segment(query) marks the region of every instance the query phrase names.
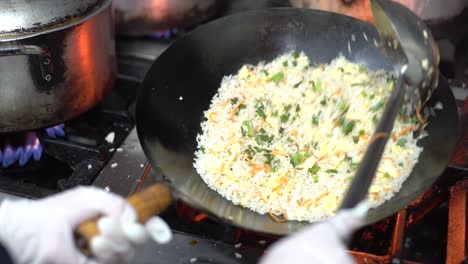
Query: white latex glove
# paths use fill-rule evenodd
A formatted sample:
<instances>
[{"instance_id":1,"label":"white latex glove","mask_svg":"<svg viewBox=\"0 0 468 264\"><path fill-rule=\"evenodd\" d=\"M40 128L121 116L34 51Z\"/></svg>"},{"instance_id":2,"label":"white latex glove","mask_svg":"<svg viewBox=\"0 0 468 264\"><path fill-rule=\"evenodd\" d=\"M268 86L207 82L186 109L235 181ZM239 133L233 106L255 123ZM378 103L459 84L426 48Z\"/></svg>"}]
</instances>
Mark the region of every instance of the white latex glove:
<instances>
[{"instance_id":1,"label":"white latex glove","mask_svg":"<svg viewBox=\"0 0 468 264\"><path fill-rule=\"evenodd\" d=\"M305 264L334 264L338 263L343 264L350 264L355 263L351 255L346 252L346 246L344 241L348 240L352 233L363 225L363 219L368 209L367 204L362 203L355 208L339 212L337 215L324 222L310 226L293 235L280 240L270 248L261 260L260 264L284 264L286 259L286 263Z\"/></svg>"},{"instance_id":2,"label":"white latex glove","mask_svg":"<svg viewBox=\"0 0 468 264\"><path fill-rule=\"evenodd\" d=\"M60 264L116 263L122 260L128 260L134 253L137 247L151 238L161 243L168 242L171 238L172 233L165 222L157 217L150 219L144 226L137 223L134 209L122 198L116 195L94 187L80 187L40 200L35 201L23 199L19 200L5 200L0 207L0 240L17 264L35 263ZM92 240L91 249L96 259L90 259L81 254L76 247L72 231L83 221L100 215L105 215L98 223L100 235Z\"/></svg>"}]
</instances>

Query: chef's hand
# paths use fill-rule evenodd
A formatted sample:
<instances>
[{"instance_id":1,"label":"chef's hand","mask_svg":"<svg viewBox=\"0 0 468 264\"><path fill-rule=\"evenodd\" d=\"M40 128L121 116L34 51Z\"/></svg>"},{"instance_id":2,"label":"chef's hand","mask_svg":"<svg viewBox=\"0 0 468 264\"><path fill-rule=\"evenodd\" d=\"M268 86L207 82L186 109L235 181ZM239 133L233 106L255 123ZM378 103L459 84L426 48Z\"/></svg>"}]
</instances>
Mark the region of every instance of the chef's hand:
<instances>
[{"instance_id":1,"label":"chef's hand","mask_svg":"<svg viewBox=\"0 0 468 264\"><path fill-rule=\"evenodd\" d=\"M160 243L168 242L172 235L167 225L161 218L155 217L149 220L144 226L136 222L137 217L135 211L123 198L100 189L91 187L80 187L40 200L35 201L22 199L18 200L5 200L0 207L0 241L10 253L14 261L19 264L32 263L45 263L49 264L58 263L80 264L91 263L116 263L122 260L127 260L131 258L137 247L151 238ZM98 223L100 235L91 241L91 250L96 258L90 259L81 254L76 247L73 235L74 229L82 222L99 215L105 215Z\"/></svg>"},{"instance_id":2,"label":"chef's hand","mask_svg":"<svg viewBox=\"0 0 468 264\"><path fill-rule=\"evenodd\" d=\"M351 236L354 231L363 226L363 220L368 208L365 203L362 203L354 209L341 211L335 216L324 222L310 226L299 232L291 236L279 241L270 248L259 264L281 264L286 263L305 264L313 263L322 264L333 264L337 263L344 264L348 264L355 263L352 257L346 251L346 242Z\"/></svg>"}]
</instances>

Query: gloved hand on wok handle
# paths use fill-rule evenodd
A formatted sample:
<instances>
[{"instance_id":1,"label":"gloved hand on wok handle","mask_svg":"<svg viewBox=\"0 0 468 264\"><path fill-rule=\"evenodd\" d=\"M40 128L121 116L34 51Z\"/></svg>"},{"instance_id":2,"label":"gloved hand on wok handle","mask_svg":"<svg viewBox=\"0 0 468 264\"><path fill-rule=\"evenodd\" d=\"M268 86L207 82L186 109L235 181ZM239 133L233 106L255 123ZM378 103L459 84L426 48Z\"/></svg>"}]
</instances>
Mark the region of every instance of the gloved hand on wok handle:
<instances>
[{"instance_id":1,"label":"gloved hand on wok handle","mask_svg":"<svg viewBox=\"0 0 468 264\"><path fill-rule=\"evenodd\" d=\"M137 216L134 209L122 197L94 187L79 187L39 200L29 200L25 199L11 200L4 200L0 207L0 241L16 264L36 263L59 264L65 263L74 264L105 263L115 263L124 262L132 257L137 248L150 239L160 243L167 243L172 237L171 230L161 218L153 217L143 225L137 222ZM88 258L79 251L75 243L73 232L80 223L100 215L104 216L97 222L100 234L92 240L90 245L94 258Z\"/></svg>"}]
</instances>

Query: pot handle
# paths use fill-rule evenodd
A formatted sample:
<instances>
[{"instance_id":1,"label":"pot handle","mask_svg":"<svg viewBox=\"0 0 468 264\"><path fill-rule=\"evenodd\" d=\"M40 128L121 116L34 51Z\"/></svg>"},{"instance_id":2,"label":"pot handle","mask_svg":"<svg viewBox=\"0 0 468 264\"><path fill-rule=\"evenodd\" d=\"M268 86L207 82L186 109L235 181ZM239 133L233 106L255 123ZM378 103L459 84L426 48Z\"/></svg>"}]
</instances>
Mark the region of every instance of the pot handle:
<instances>
[{"instance_id":1,"label":"pot handle","mask_svg":"<svg viewBox=\"0 0 468 264\"><path fill-rule=\"evenodd\" d=\"M41 73L44 80L48 82L52 80L52 64L50 52L45 48L39 46L33 45L27 45L5 46L0 46L0 57L5 56L31 55L39 56Z\"/></svg>"},{"instance_id":2,"label":"pot handle","mask_svg":"<svg viewBox=\"0 0 468 264\"><path fill-rule=\"evenodd\" d=\"M153 216L162 212L172 203L172 196L168 186L161 184L155 184L142 191L132 195L127 199L128 203L133 206L137 214L138 222L143 223ZM97 226L98 217L81 223L75 230L75 241L77 246L84 255L91 256L90 243L95 236L99 235L99 230Z\"/></svg>"}]
</instances>

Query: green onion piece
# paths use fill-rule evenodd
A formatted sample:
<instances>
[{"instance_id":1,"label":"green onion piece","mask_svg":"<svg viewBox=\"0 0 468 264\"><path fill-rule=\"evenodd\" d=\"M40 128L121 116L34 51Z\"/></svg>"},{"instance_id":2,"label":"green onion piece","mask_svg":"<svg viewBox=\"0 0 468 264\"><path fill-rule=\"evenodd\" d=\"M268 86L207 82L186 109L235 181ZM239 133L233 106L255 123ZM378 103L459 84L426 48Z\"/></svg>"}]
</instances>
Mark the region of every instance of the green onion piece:
<instances>
[{"instance_id":1,"label":"green onion piece","mask_svg":"<svg viewBox=\"0 0 468 264\"><path fill-rule=\"evenodd\" d=\"M327 97L324 97L320 102L320 103L322 106L326 106L328 98L327 100Z\"/></svg>"},{"instance_id":2,"label":"green onion piece","mask_svg":"<svg viewBox=\"0 0 468 264\"><path fill-rule=\"evenodd\" d=\"M387 179L392 177L391 176L388 172L385 172L383 176L383 178Z\"/></svg>"},{"instance_id":3,"label":"green onion piece","mask_svg":"<svg viewBox=\"0 0 468 264\"><path fill-rule=\"evenodd\" d=\"M378 125L379 121L379 120L375 114L372 118L372 121L374 125Z\"/></svg>"},{"instance_id":4,"label":"green onion piece","mask_svg":"<svg viewBox=\"0 0 468 264\"><path fill-rule=\"evenodd\" d=\"M353 139L353 141L356 145L359 141L360 137L358 136L354 136Z\"/></svg>"},{"instance_id":5,"label":"green onion piece","mask_svg":"<svg viewBox=\"0 0 468 264\"><path fill-rule=\"evenodd\" d=\"M284 61L283 64L283 66L288 67L288 61Z\"/></svg>"},{"instance_id":6,"label":"green onion piece","mask_svg":"<svg viewBox=\"0 0 468 264\"><path fill-rule=\"evenodd\" d=\"M359 65L358 68L360 69L358 69L360 73L367 73L368 72L367 68L363 65Z\"/></svg>"},{"instance_id":7,"label":"green onion piece","mask_svg":"<svg viewBox=\"0 0 468 264\"><path fill-rule=\"evenodd\" d=\"M200 149L201 152L204 153L205 153L205 147L201 146Z\"/></svg>"},{"instance_id":8,"label":"green onion piece","mask_svg":"<svg viewBox=\"0 0 468 264\"><path fill-rule=\"evenodd\" d=\"M419 120L417 116L414 116L412 119L412 123L415 124L419 124Z\"/></svg>"},{"instance_id":9,"label":"green onion piece","mask_svg":"<svg viewBox=\"0 0 468 264\"><path fill-rule=\"evenodd\" d=\"M375 95L373 94L371 94L370 97L371 100L375 98Z\"/></svg>"},{"instance_id":10,"label":"green onion piece","mask_svg":"<svg viewBox=\"0 0 468 264\"><path fill-rule=\"evenodd\" d=\"M247 120L243 122L242 125L241 129L245 131L246 131L246 132L249 137L253 137L254 135L254 128L253 124L251 120Z\"/></svg>"},{"instance_id":11,"label":"green onion piece","mask_svg":"<svg viewBox=\"0 0 468 264\"><path fill-rule=\"evenodd\" d=\"M295 167L298 165L300 165L306 158L310 156L311 155L307 152L298 152L293 155L290 160L291 164Z\"/></svg>"},{"instance_id":12,"label":"green onion piece","mask_svg":"<svg viewBox=\"0 0 468 264\"><path fill-rule=\"evenodd\" d=\"M293 66L296 67L297 65L297 61L295 59L293 62Z\"/></svg>"},{"instance_id":13,"label":"green onion piece","mask_svg":"<svg viewBox=\"0 0 468 264\"><path fill-rule=\"evenodd\" d=\"M264 119L266 119L265 108L262 102L257 102L255 106L256 109L256 113L261 117Z\"/></svg>"},{"instance_id":14,"label":"green onion piece","mask_svg":"<svg viewBox=\"0 0 468 264\"><path fill-rule=\"evenodd\" d=\"M364 135L365 134L365 130L361 129L360 131L359 129L359 136Z\"/></svg>"},{"instance_id":15,"label":"green onion piece","mask_svg":"<svg viewBox=\"0 0 468 264\"><path fill-rule=\"evenodd\" d=\"M234 114L237 116L241 110L245 109L246 108L248 107L244 104L240 104L238 108L236 113Z\"/></svg>"},{"instance_id":16,"label":"green onion piece","mask_svg":"<svg viewBox=\"0 0 468 264\"><path fill-rule=\"evenodd\" d=\"M359 163L352 162L351 161L350 166L352 169L357 169L359 167Z\"/></svg>"},{"instance_id":17,"label":"green onion piece","mask_svg":"<svg viewBox=\"0 0 468 264\"><path fill-rule=\"evenodd\" d=\"M321 169L320 166L316 165L312 166L314 167L308 169L308 172L312 173L313 174L319 173L317 172Z\"/></svg>"},{"instance_id":18,"label":"green onion piece","mask_svg":"<svg viewBox=\"0 0 468 264\"><path fill-rule=\"evenodd\" d=\"M339 172L335 169L330 169L325 171L327 172L325 173L331 173L335 174Z\"/></svg>"},{"instance_id":19,"label":"green onion piece","mask_svg":"<svg viewBox=\"0 0 468 264\"><path fill-rule=\"evenodd\" d=\"M318 116L314 115L313 115L312 119L312 123L317 126L319 125L319 120Z\"/></svg>"},{"instance_id":20,"label":"green onion piece","mask_svg":"<svg viewBox=\"0 0 468 264\"><path fill-rule=\"evenodd\" d=\"M286 114L282 114L280 117L281 122L283 122L283 123L288 121L290 117L290 113L284 113Z\"/></svg>"},{"instance_id":21,"label":"green onion piece","mask_svg":"<svg viewBox=\"0 0 468 264\"><path fill-rule=\"evenodd\" d=\"M272 138L273 137L268 136L264 128L260 128L258 132L255 136L255 141L260 145L266 144L271 142Z\"/></svg>"},{"instance_id":22,"label":"green onion piece","mask_svg":"<svg viewBox=\"0 0 468 264\"><path fill-rule=\"evenodd\" d=\"M277 84L284 78L284 74L283 72L279 72L277 73L271 77L271 80Z\"/></svg>"},{"instance_id":23,"label":"green onion piece","mask_svg":"<svg viewBox=\"0 0 468 264\"><path fill-rule=\"evenodd\" d=\"M249 159L253 159L254 155L255 157L255 152L250 145L245 151L245 152L247 155Z\"/></svg>"},{"instance_id":24,"label":"green onion piece","mask_svg":"<svg viewBox=\"0 0 468 264\"><path fill-rule=\"evenodd\" d=\"M385 104L385 103L383 100L379 102L371 107L370 110L373 112L375 112L383 108Z\"/></svg>"},{"instance_id":25,"label":"green onion piece","mask_svg":"<svg viewBox=\"0 0 468 264\"><path fill-rule=\"evenodd\" d=\"M232 105L236 105L238 103L239 99L238 97L233 97L235 98L231 98L231 100L230 100Z\"/></svg>"},{"instance_id":26,"label":"green onion piece","mask_svg":"<svg viewBox=\"0 0 468 264\"><path fill-rule=\"evenodd\" d=\"M321 90L321 81L322 80L318 79L317 80L313 82L313 91L316 92L320 92Z\"/></svg>"},{"instance_id":27,"label":"green onion piece","mask_svg":"<svg viewBox=\"0 0 468 264\"><path fill-rule=\"evenodd\" d=\"M300 55L299 52L295 51L292 53L292 54L295 59L297 59L299 56Z\"/></svg>"},{"instance_id":28,"label":"green onion piece","mask_svg":"<svg viewBox=\"0 0 468 264\"><path fill-rule=\"evenodd\" d=\"M318 175L314 175L313 178L314 179L314 183L318 183Z\"/></svg>"},{"instance_id":29,"label":"green onion piece","mask_svg":"<svg viewBox=\"0 0 468 264\"><path fill-rule=\"evenodd\" d=\"M269 75L269 72L268 71L263 69L262 72L263 73L267 76Z\"/></svg>"},{"instance_id":30,"label":"green onion piece","mask_svg":"<svg viewBox=\"0 0 468 264\"><path fill-rule=\"evenodd\" d=\"M404 146L407 142L408 141L404 138L401 138L397 140L396 145L401 146L399 147L404 147Z\"/></svg>"},{"instance_id":31,"label":"green onion piece","mask_svg":"<svg viewBox=\"0 0 468 264\"><path fill-rule=\"evenodd\" d=\"M347 134L351 133L355 126L355 121L353 120L350 121L345 123L344 128L343 126L343 131L345 135L349 135Z\"/></svg>"},{"instance_id":32,"label":"green onion piece","mask_svg":"<svg viewBox=\"0 0 468 264\"><path fill-rule=\"evenodd\" d=\"M298 88L299 86L302 82L303 81L296 83L294 86L294 88Z\"/></svg>"},{"instance_id":33,"label":"green onion piece","mask_svg":"<svg viewBox=\"0 0 468 264\"><path fill-rule=\"evenodd\" d=\"M363 90L360 94L364 97L367 97L368 96L367 92Z\"/></svg>"},{"instance_id":34,"label":"green onion piece","mask_svg":"<svg viewBox=\"0 0 468 264\"><path fill-rule=\"evenodd\" d=\"M296 109L295 110L296 112L300 112L301 110L299 103L297 106L296 104Z\"/></svg>"},{"instance_id":35,"label":"green onion piece","mask_svg":"<svg viewBox=\"0 0 468 264\"><path fill-rule=\"evenodd\" d=\"M285 112L289 112L292 108L292 106L293 105L289 104L285 106L284 109Z\"/></svg>"}]
</instances>

